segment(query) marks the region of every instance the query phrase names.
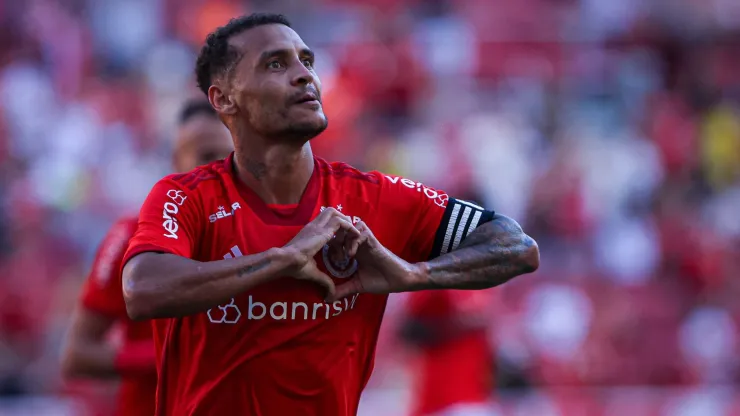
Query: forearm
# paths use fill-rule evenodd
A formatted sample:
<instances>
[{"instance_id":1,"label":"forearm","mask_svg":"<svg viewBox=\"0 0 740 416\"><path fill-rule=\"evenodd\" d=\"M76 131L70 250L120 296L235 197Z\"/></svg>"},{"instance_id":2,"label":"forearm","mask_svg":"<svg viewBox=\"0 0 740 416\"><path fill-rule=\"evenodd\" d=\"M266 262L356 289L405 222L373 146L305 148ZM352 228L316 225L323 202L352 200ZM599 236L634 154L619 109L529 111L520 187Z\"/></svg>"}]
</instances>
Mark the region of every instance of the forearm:
<instances>
[{"instance_id":1,"label":"forearm","mask_svg":"<svg viewBox=\"0 0 740 416\"><path fill-rule=\"evenodd\" d=\"M201 312L228 301L231 298L249 289L283 274L290 265L289 259L282 249L272 249L262 253L211 262L201 262L170 254L144 253L131 259L123 270L123 291L129 316L135 320L186 316Z\"/></svg>"},{"instance_id":2,"label":"forearm","mask_svg":"<svg viewBox=\"0 0 740 416\"><path fill-rule=\"evenodd\" d=\"M418 289L484 289L502 284L514 277L535 271L539 265L539 250L535 241L524 233L519 225L514 220L497 214L493 220L477 228L461 243L458 249L430 261L419 264Z\"/></svg>"},{"instance_id":3,"label":"forearm","mask_svg":"<svg viewBox=\"0 0 740 416\"><path fill-rule=\"evenodd\" d=\"M116 350L103 342L87 342L71 341L65 350L62 362L62 371L67 378L80 378L84 377L105 379L114 378L118 376L115 365Z\"/></svg>"},{"instance_id":4,"label":"forearm","mask_svg":"<svg viewBox=\"0 0 740 416\"><path fill-rule=\"evenodd\" d=\"M401 329L401 336L409 343L421 347L431 347L442 344L446 342L461 338L470 334L483 331L489 322L478 321L474 322L465 319L454 319L434 320L429 320L411 319L404 324Z\"/></svg>"},{"instance_id":5,"label":"forearm","mask_svg":"<svg viewBox=\"0 0 740 416\"><path fill-rule=\"evenodd\" d=\"M123 345L119 350L102 340L87 340L71 343L65 352L62 369L66 377L77 378L111 379L121 377L132 376L155 372L155 359L153 341L141 341Z\"/></svg>"}]
</instances>

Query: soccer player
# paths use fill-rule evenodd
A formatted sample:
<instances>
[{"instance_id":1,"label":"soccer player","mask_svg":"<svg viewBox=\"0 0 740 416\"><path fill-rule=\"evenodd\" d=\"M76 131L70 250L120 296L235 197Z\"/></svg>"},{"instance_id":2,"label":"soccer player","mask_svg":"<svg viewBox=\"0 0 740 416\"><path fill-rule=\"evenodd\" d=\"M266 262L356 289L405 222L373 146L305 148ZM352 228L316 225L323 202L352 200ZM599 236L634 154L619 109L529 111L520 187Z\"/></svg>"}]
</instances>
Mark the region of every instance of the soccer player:
<instances>
[{"instance_id":1,"label":"soccer player","mask_svg":"<svg viewBox=\"0 0 740 416\"><path fill-rule=\"evenodd\" d=\"M150 322L133 322L127 316L121 288L120 271L121 261L128 243L137 226L137 217L121 219L114 224L99 247L91 272L85 284L79 305L73 318L71 329L63 357L63 371L67 377L108 379L120 377L122 381L118 395L117 414L136 416L154 414L156 379L155 352ZM208 102L204 100L195 100L186 104L181 114L173 159L173 165L176 170L182 172L191 170L197 166L226 156L234 149L228 133ZM114 324L122 324L124 342L119 348L113 347L107 338Z\"/></svg>"},{"instance_id":2,"label":"soccer player","mask_svg":"<svg viewBox=\"0 0 740 416\"><path fill-rule=\"evenodd\" d=\"M330 163L313 156L309 141L328 127L321 100L321 84L314 68L314 55L282 15L256 14L234 19L208 36L196 63L197 82L231 133L236 151L227 158L182 174L166 176L153 187L141 210L138 228L123 259L123 290L129 315L134 319L155 319L155 340L159 355L156 416L232 415L249 416L320 415L343 416L356 414L361 393L372 371L376 341L389 293L430 289L481 289L495 286L538 267L539 247L513 220L408 179L373 172L363 173L343 163Z\"/></svg>"},{"instance_id":3,"label":"soccer player","mask_svg":"<svg viewBox=\"0 0 740 416\"><path fill-rule=\"evenodd\" d=\"M492 354L486 331L490 325L490 310L491 294L483 291L438 290L413 292L407 299L407 311L401 334L408 343L416 348L418 355L411 372L414 378L414 391L413 416L493 416L499 414L491 403L492 383Z\"/></svg>"}]
</instances>

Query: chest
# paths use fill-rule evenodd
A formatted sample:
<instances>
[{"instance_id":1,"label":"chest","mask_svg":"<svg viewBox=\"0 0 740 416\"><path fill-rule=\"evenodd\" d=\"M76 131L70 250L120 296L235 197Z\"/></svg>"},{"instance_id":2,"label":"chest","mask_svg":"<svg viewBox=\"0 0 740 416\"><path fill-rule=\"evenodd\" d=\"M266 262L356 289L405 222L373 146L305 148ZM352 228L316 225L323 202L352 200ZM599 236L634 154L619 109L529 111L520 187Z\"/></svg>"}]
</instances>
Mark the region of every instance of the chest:
<instances>
[{"instance_id":1,"label":"chest","mask_svg":"<svg viewBox=\"0 0 740 416\"><path fill-rule=\"evenodd\" d=\"M269 283L258 286L209 311L206 317L210 323L232 323L257 328L269 325L284 331L292 328L310 326L353 327L364 321L380 319L386 298L368 295L356 295L328 304L323 301L324 295L321 286L287 277L282 277ZM205 210L208 220L202 241L210 241L210 244L202 245L198 251L198 261L213 261L234 258L263 252L271 248L283 246L290 242L307 223L327 207L332 207L352 218L353 222L364 221L371 227L378 223L376 214L370 206L357 198L323 193L305 222L291 223L262 217L237 196L228 196L210 201ZM339 285L351 278L355 270L352 266L333 264L325 250L319 250L315 257L319 269L333 278L335 284Z\"/></svg>"},{"instance_id":2,"label":"chest","mask_svg":"<svg viewBox=\"0 0 740 416\"><path fill-rule=\"evenodd\" d=\"M205 205L203 215L209 218L201 240L212 242L199 248L198 255L200 261L211 261L263 252L271 248L284 246L292 240L302 228L317 216L322 210L331 207L348 216L355 224L361 221L365 222L386 247L395 252L400 251L403 247L396 247L394 238L387 226L389 222L384 219L382 210L368 203L357 196L347 195L343 193L326 191L321 193L316 204L310 208L310 212L303 221L295 222L285 209L275 210L273 218L265 218L256 210L251 209L239 195L228 194L210 201ZM320 250L317 256L319 266L323 268L326 259ZM346 276L332 276L342 278Z\"/></svg>"}]
</instances>

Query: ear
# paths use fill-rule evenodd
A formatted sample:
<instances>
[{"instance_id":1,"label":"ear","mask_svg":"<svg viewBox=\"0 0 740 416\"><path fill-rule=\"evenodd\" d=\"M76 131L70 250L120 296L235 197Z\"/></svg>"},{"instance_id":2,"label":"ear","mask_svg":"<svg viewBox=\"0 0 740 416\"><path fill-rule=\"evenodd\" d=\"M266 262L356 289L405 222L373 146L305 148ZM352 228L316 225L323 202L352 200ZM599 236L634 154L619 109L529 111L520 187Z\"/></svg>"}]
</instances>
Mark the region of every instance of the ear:
<instances>
[{"instance_id":1,"label":"ear","mask_svg":"<svg viewBox=\"0 0 740 416\"><path fill-rule=\"evenodd\" d=\"M232 115L236 113L236 104L230 95L229 95L217 85L211 85L208 90L208 98L210 103L217 113L225 115Z\"/></svg>"}]
</instances>

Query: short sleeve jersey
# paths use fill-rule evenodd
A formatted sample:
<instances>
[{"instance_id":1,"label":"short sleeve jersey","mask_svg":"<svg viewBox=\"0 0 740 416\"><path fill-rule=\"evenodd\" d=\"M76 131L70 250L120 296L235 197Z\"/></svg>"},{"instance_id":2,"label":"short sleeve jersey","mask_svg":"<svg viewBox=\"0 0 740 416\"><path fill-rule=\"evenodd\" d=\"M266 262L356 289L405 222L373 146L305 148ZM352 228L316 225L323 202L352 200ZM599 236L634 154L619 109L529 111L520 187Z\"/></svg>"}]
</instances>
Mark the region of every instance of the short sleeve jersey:
<instances>
[{"instance_id":1,"label":"short sleeve jersey","mask_svg":"<svg viewBox=\"0 0 740 416\"><path fill-rule=\"evenodd\" d=\"M123 297L120 270L123 258L131 238L134 234L137 226L137 217L126 217L115 222L106 235L98 248L90 273L82 290L81 301L82 307L88 310L104 316L122 325L124 342L152 341L152 330L150 322L134 322L128 318ZM155 396L156 377L148 375L126 376L121 382L118 394L118 401L116 409L116 415L132 415L151 414L154 408Z\"/></svg>"},{"instance_id":2,"label":"short sleeve jersey","mask_svg":"<svg viewBox=\"0 0 740 416\"><path fill-rule=\"evenodd\" d=\"M385 295L359 294L328 304L324 303L320 286L286 277L258 286L233 298L227 303L188 317L155 320L155 340L160 358L156 416L181 416L236 414L249 416L318 415L356 415L361 393L371 374L377 337L387 299ZM267 205L250 189L235 178L232 156L186 173L168 176L155 185L141 209L138 228L123 261L143 252L167 252L199 261L214 261L263 252L271 248L284 246L325 207L333 207L356 221L363 220L386 247L409 262L417 262L453 249L471 230L494 214L477 206L448 199L448 195L413 181L376 172L363 173L345 164L314 159L314 171L299 204L290 206ZM331 263L323 250L316 254L317 264L339 284L351 277L356 269Z\"/></svg>"},{"instance_id":3,"label":"short sleeve jersey","mask_svg":"<svg viewBox=\"0 0 740 416\"><path fill-rule=\"evenodd\" d=\"M492 361L486 330L482 328L459 335L440 344L424 348L419 351L412 373L414 379L412 416L438 414L444 414L445 410L457 405L487 403L492 387L491 377ZM409 317L427 324L445 328L469 317L490 316L492 296L490 291L439 290L414 292L408 295L407 312Z\"/></svg>"},{"instance_id":4,"label":"short sleeve jersey","mask_svg":"<svg viewBox=\"0 0 740 416\"><path fill-rule=\"evenodd\" d=\"M91 270L83 288L81 300L83 306L87 309L114 319L118 319L122 317L127 317L119 274L122 259L130 239L134 234L137 224L137 217L128 217L118 220L113 224L101 243L97 250Z\"/></svg>"}]
</instances>

